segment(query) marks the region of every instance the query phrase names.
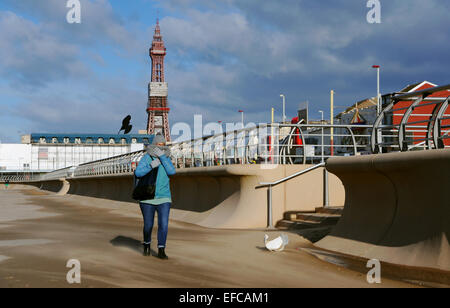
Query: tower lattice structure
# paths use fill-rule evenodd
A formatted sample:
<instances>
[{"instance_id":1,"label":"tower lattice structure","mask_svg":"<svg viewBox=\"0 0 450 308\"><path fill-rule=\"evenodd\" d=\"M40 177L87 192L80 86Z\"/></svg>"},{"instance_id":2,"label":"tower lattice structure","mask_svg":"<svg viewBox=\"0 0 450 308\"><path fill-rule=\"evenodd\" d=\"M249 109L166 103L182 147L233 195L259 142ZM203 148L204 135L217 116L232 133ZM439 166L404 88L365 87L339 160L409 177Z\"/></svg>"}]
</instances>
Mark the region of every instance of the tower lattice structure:
<instances>
[{"instance_id":1,"label":"tower lattice structure","mask_svg":"<svg viewBox=\"0 0 450 308\"><path fill-rule=\"evenodd\" d=\"M168 114L171 108L168 108L168 85L165 81L164 72L164 58L166 54L166 49L162 37L158 19L157 21L155 31L153 38L152 46L149 52L152 62L151 81L148 86L148 102L147 111L148 115L147 132L149 134L155 134L159 133L163 135L167 141L171 141Z\"/></svg>"}]
</instances>

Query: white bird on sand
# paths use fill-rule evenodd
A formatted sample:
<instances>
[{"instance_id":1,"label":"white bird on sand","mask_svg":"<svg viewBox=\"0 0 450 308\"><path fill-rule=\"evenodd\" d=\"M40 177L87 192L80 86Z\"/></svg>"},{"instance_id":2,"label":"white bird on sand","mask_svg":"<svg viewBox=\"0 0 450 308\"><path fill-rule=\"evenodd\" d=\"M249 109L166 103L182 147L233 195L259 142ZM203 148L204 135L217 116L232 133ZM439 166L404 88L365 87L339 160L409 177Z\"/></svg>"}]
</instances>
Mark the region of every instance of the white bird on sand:
<instances>
[{"instance_id":1,"label":"white bird on sand","mask_svg":"<svg viewBox=\"0 0 450 308\"><path fill-rule=\"evenodd\" d=\"M265 246L269 251L283 251L285 247L288 243L289 242L288 237L287 235L283 234L282 234L278 237L272 240L268 241L269 237L266 233L264 236L264 240Z\"/></svg>"}]
</instances>

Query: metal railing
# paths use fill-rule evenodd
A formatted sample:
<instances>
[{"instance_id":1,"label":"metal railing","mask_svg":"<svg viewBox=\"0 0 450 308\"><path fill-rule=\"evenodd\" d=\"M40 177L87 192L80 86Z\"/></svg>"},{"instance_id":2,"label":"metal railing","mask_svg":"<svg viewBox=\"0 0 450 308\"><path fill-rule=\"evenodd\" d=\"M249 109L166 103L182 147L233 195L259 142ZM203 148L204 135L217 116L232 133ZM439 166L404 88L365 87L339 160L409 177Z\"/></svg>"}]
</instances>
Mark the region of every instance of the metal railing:
<instances>
[{"instance_id":1,"label":"metal railing","mask_svg":"<svg viewBox=\"0 0 450 308\"><path fill-rule=\"evenodd\" d=\"M272 193L272 188L280 184L297 177L308 173L312 171L325 166L325 162L323 162L316 165L306 169L298 172L274 182L264 183L259 183L261 184L254 189L257 189L267 187L268 189L268 226L269 230L274 228L273 223L273 216ZM324 183L325 188L326 192L326 196L328 193L328 183Z\"/></svg>"},{"instance_id":2,"label":"metal railing","mask_svg":"<svg viewBox=\"0 0 450 308\"><path fill-rule=\"evenodd\" d=\"M20 172L4 173L0 173L0 182L5 183L5 182L16 183L33 182L38 181L41 179L41 175L26 171L24 172Z\"/></svg>"},{"instance_id":3,"label":"metal railing","mask_svg":"<svg viewBox=\"0 0 450 308\"><path fill-rule=\"evenodd\" d=\"M73 176L73 174L77 167L73 166L74 167L69 167L53 171L46 174L42 174L39 178L40 181L46 181L57 180L67 178L69 178Z\"/></svg>"},{"instance_id":4,"label":"metal railing","mask_svg":"<svg viewBox=\"0 0 450 308\"><path fill-rule=\"evenodd\" d=\"M106 175L121 175L132 174L135 166L139 163L140 159L145 155L145 151L139 151L104 159L79 165L74 171L73 176L74 177L105 176Z\"/></svg>"},{"instance_id":5,"label":"metal railing","mask_svg":"<svg viewBox=\"0 0 450 308\"><path fill-rule=\"evenodd\" d=\"M197 167L234 164L304 164L321 162L329 157L337 155L356 155L360 153L369 153L372 125L341 125L319 124L280 124L276 123L257 126L177 143L171 145L172 157L177 167Z\"/></svg>"},{"instance_id":6,"label":"metal railing","mask_svg":"<svg viewBox=\"0 0 450 308\"><path fill-rule=\"evenodd\" d=\"M265 124L256 127L252 127L207 137L171 144L171 158L177 168L201 167L236 164L312 164L322 162L331 156L342 155L356 155L362 153L368 153L370 149L370 131L373 127L369 125L291 124ZM111 175L124 175L131 174L146 151L138 151L62 169L47 173L33 180L53 180L62 178L104 176Z\"/></svg>"},{"instance_id":7,"label":"metal railing","mask_svg":"<svg viewBox=\"0 0 450 308\"><path fill-rule=\"evenodd\" d=\"M399 93L384 95L384 108L373 125L290 124L275 123L249 127L214 135L170 144L172 160L176 168L202 167L235 164L314 164L323 163L331 156L347 156L386 152L449 147L444 141L450 137L450 114L446 114L450 97L442 98L431 97L433 93L450 90L449 85L409 93ZM68 177L84 177L131 174L146 151L138 151L82 164L78 166L57 170L41 176L33 175L32 180L47 180ZM422 114L414 112L427 106L434 106L432 114ZM25 175L9 176L10 181L19 181L25 179ZM410 121L411 117L428 117L424 120ZM402 101L406 106L395 106ZM396 116L402 118L396 122Z\"/></svg>"},{"instance_id":8,"label":"metal railing","mask_svg":"<svg viewBox=\"0 0 450 308\"><path fill-rule=\"evenodd\" d=\"M372 131L371 142L371 151L374 153L381 153L391 151L404 151L422 149L436 149L450 147L445 144L445 139L450 138L450 114L446 113L449 105L450 91L447 97L430 97L435 93L450 90L450 85L446 85L409 93L396 93L383 96L384 102L384 108L376 120ZM423 113L425 108L432 109L432 113Z\"/></svg>"},{"instance_id":9,"label":"metal railing","mask_svg":"<svg viewBox=\"0 0 450 308\"><path fill-rule=\"evenodd\" d=\"M290 124L265 124L257 127L252 127L207 137L171 144L171 158L177 168L199 167L220 165L239 164L305 164L321 162L334 155L353 155L367 152L370 146L370 131L372 127L368 125ZM34 177L34 181L56 180L63 178L92 177L114 175L130 175L146 151L138 151L58 170ZM334 130L332 135L330 129Z\"/></svg>"}]
</instances>

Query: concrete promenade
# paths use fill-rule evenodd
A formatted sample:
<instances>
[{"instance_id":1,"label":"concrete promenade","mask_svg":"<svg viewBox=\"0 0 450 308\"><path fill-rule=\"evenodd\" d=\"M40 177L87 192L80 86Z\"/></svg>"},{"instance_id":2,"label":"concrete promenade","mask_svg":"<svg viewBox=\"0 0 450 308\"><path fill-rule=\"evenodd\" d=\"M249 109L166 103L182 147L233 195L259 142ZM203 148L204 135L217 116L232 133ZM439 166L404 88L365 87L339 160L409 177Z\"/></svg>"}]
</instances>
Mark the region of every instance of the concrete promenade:
<instances>
[{"instance_id":1,"label":"concrete promenade","mask_svg":"<svg viewBox=\"0 0 450 308\"><path fill-rule=\"evenodd\" d=\"M276 253L265 250L263 240L264 230L227 230L211 229L174 221L170 221L167 252L170 259L166 261L141 255L141 234L142 222L139 207L121 202L72 195L60 196L35 189L18 186L7 191L0 189L0 287L192 287L196 288L217 287L415 287L416 285L384 278L381 284L367 284L365 272L358 272L320 260L305 250L315 248L310 242L296 233L288 233L290 242L285 252ZM81 264L81 285L71 285L66 282L66 264L69 259L78 259ZM156 227L153 232L153 255L156 248ZM278 236L280 231L268 232L271 238Z\"/></svg>"}]
</instances>

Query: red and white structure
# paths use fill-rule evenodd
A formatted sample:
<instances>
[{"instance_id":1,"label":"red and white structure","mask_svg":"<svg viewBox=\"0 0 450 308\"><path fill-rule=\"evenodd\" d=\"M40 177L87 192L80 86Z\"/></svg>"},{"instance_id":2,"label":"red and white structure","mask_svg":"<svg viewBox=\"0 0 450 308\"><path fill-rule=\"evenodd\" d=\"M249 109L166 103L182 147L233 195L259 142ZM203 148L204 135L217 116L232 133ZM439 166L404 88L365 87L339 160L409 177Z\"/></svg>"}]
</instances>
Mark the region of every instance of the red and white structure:
<instances>
[{"instance_id":1,"label":"red and white structure","mask_svg":"<svg viewBox=\"0 0 450 308\"><path fill-rule=\"evenodd\" d=\"M165 81L164 70L164 58L166 54L166 49L162 37L159 24L159 20L157 20L155 31L153 38L152 46L149 52L152 61L151 80L148 86L148 102L147 111L148 115L147 130L147 134L155 134L159 133L163 135L167 141L171 141L168 114L170 110L168 107L168 85Z\"/></svg>"},{"instance_id":2,"label":"red and white structure","mask_svg":"<svg viewBox=\"0 0 450 308\"><path fill-rule=\"evenodd\" d=\"M426 130L427 122L439 106L435 104L430 104L430 101L423 100L420 104L415 107L412 112L406 128L406 132L410 132L410 134L414 144L424 143L423 139L427 137ZM393 108L398 110L393 115L393 125L400 125L407 107L411 105L412 101L398 101ZM403 92L410 93L433 88L439 86L428 81L424 81L414 85L401 91ZM432 94L426 97L433 99L437 99L439 98L444 100L450 96L450 90L443 90ZM450 121L448 118L450 115L450 110L446 110L444 114L445 118L441 122L442 127L450 125ZM444 138L443 142L445 146L450 146L450 138Z\"/></svg>"},{"instance_id":3,"label":"red and white structure","mask_svg":"<svg viewBox=\"0 0 450 308\"><path fill-rule=\"evenodd\" d=\"M399 150L404 151L422 149L433 149L450 148L450 84L441 86L437 86L429 82L425 81L412 85L408 86L400 92L387 94L383 96L383 110L375 121L371 139L373 153L387 152Z\"/></svg>"}]
</instances>

